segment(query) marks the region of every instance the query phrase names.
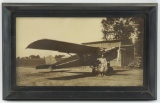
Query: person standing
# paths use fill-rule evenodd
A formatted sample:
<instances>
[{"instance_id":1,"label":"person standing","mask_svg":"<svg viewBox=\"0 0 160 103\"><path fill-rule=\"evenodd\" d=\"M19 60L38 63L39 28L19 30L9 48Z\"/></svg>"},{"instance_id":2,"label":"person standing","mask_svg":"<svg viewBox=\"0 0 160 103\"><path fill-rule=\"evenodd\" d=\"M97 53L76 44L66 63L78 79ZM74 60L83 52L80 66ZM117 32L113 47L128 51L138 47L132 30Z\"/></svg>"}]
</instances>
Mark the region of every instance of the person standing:
<instances>
[{"instance_id":1,"label":"person standing","mask_svg":"<svg viewBox=\"0 0 160 103\"><path fill-rule=\"evenodd\" d=\"M105 59L103 54L100 59L99 57L98 59L100 62L100 66L101 64L99 71L100 71L102 75L106 75L105 74L108 68L107 67L107 62L106 57Z\"/></svg>"}]
</instances>

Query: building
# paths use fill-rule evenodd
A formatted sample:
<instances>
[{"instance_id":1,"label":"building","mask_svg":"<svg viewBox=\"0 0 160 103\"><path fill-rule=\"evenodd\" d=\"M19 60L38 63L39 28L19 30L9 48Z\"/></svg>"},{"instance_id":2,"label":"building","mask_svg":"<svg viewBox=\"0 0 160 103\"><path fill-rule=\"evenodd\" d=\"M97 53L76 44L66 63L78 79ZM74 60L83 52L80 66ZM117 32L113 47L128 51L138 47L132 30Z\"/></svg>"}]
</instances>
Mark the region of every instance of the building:
<instances>
[{"instance_id":1,"label":"building","mask_svg":"<svg viewBox=\"0 0 160 103\"><path fill-rule=\"evenodd\" d=\"M118 56L117 54L117 58L110 61L109 61L111 66L128 66L128 64L134 60L134 47L133 43L129 40L109 40L107 41L99 41L95 42L81 43L84 45L96 47L105 48L119 47L121 49L117 49L119 50L119 55L117 50L117 52Z\"/></svg>"}]
</instances>

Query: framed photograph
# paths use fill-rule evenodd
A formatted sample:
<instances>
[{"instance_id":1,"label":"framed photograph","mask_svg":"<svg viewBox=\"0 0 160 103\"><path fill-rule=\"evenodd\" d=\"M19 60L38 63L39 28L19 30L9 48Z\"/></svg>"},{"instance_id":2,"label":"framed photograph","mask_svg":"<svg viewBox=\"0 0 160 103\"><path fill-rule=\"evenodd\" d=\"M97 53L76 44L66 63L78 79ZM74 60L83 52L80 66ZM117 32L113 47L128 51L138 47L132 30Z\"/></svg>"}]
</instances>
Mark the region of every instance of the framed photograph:
<instances>
[{"instance_id":1,"label":"framed photograph","mask_svg":"<svg viewBox=\"0 0 160 103\"><path fill-rule=\"evenodd\" d=\"M25 4L3 3L2 9L3 13L3 83L3 99L10 100L154 100L157 98L156 87L157 78L156 76L157 67L156 69L157 62L157 3L143 4L95 4L97 3L89 4L76 4L72 3L60 4Z\"/></svg>"}]
</instances>

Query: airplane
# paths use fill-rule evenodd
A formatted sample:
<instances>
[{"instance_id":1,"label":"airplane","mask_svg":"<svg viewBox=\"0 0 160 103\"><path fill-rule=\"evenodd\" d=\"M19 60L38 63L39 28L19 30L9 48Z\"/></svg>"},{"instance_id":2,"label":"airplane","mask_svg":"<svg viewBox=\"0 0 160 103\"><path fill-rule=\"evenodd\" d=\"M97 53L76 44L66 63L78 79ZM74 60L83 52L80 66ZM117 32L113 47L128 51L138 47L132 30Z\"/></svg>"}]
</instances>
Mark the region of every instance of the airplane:
<instances>
[{"instance_id":1,"label":"airplane","mask_svg":"<svg viewBox=\"0 0 160 103\"><path fill-rule=\"evenodd\" d=\"M33 49L49 50L61 52L70 54L71 56L53 64L49 65L48 64L36 66L36 69L45 69L51 67L53 69L67 68L71 67L86 66L90 66L90 67L94 65L94 63L98 60L96 59L101 57L102 54L107 61L110 61L116 58L117 58L118 54L117 52L120 48L121 47L104 48L88 46L82 44L78 44L72 43L61 41L46 39L40 39L42 40L38 40L34 42L33 42L26 47L26 48ZM71 55L71 53L77 54L75 55Z\"/></svg>"}]
</instances>

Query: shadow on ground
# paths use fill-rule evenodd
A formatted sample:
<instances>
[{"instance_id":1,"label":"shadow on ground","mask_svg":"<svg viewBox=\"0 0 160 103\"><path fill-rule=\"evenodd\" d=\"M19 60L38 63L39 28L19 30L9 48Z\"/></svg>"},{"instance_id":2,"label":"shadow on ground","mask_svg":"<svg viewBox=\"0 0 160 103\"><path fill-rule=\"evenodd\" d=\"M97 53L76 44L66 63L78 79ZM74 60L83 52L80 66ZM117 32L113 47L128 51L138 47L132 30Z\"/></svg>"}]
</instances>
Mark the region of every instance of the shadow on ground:
<instances>
[{"instance_id":1,"label":"shadow on ground","mask_svg":"<svg viewBox=\"0 0 160 103\"><path fill-rule=\"evenodd\" d=\"M53 80L69 80L81 78L92 77L96 77L90 72L72 72L64 71L63 72L72 73L76 74L75 73L79 74L77 75L65 76L61 77L49 78L46 79ZM124 72L129 70L114 70L112 73L112 74L106 76L120 75L125 76L130 75L128 74L117 74L120 72ZM54 72L59 72L57 71L51 71ZM63 71L58 71L61 72ZM45 73L46 73L46 72L45 71Z\"/></svg>"},{"instance_id":2,"label":"shadow on ground","mask_svg":"<svg viewBox=\"0 0 160 103\"><path fill-rule=\"evenodd\" d=\"M53 78L47 78L50 80L69 80L81 78L91 77L94 76L90 73L92 72L68 72L71 73L78 73L80 75L76 75L66 76Z\"/></svg>"},{"instance_id":3,"label":"shadow on ground","mask_svg":"<svg viewBox=\"0 0 160 103\"><path fill-rule=\"evenodd\" d=\"M40 73L49 73L62 72L69 72L71 70L61 70L57 71L53 71L43 72Z\"/></svg>"}]
</instances>

